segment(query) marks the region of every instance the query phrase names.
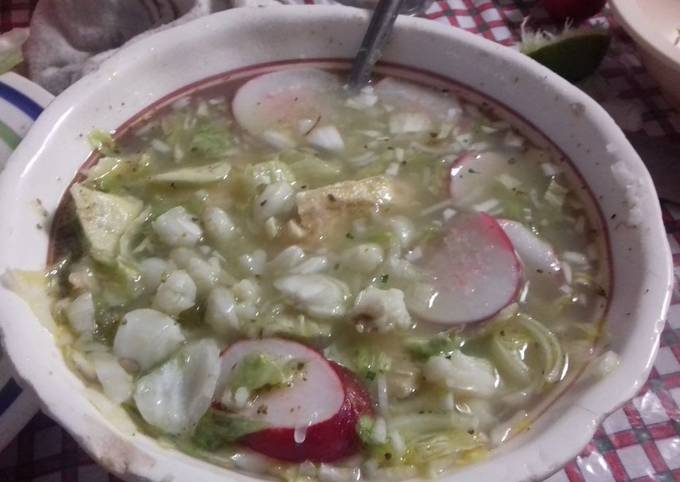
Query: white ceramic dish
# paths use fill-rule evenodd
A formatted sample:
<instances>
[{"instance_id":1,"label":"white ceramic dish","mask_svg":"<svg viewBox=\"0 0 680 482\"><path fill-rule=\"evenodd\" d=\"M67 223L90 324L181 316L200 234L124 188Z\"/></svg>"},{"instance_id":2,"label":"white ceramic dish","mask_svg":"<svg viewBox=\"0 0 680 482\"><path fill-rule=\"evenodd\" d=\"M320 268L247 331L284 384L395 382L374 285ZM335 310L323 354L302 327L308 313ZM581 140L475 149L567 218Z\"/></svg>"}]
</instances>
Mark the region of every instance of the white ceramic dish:
<instances>
[{"instance_id":1,"label":"white ceramic dish","mask_svg":"<svg viewBox=\"0 0 680 482\"><path fill-rule=\"evenodd\" d=\"M7 73L0 76L0 169L1 171L10 155L25 135L34 121L54 97L36 84L14 73ZM22 389L13 378L14 374L10 361L0 347L0 450L13 440L16 435L37 412L39 405L36 397L30 390Z\"/></svg>"},{"instance_id":2,"label":"white ceramic dish","mask_svg":"<svg viewBox=\"0 0 680 482\"><path fill-rule=\"evenodd\" d=\"M616 18L627 32L635 41L638 46L641 57L650 74L654 77L666 95L676 106L680 106L680 2L673 0L657 0L653 1L633 0L611 0L610 4Z\"/></svg>"},{"instance_id":3,"label":"white ceramic dish","mask_svg":"<svg viewBox=\"0 0 680 482\"><path fill-rule=\"evenodd\" d=\"M400 18L393 40L384 53L385 60L450 78L498 102L539 128L574 164L596 196L609 233L614 277L608 320L612 347L621 357L621 366L603 379L583 377L545 411L529 430L512 440L487 461L444 476L445 481L519 481L539 479L561 467L589 441L602 418L634 395L645 381L652 364L669 301L671 285L671 260L654 187L645 167L610 117L592 100L575 87L519 53L464 32L421 19ZM115 129L143 107L192 82L235 69L282 60L351 58L367 24L367 13L344 7L277 7L230 10L154 35L122 51L103 64L100 70L75 84L54 101L10 160L0 182L0 203L13 209L4 209L0 221L0 271L10 268L44 269L48 240L44 231L36 230L35 198L39 198L48 211L54 210L75 172L87 157L90 149L84 137L92 128ZM64 425L93 456L112 471L130 480L218 482L226 480L251 481L255 478L225 470L161 446L137 432L123 415L86 387L66 366L53 338L19 298L5 289L0 290L0 318L7 350L21 377L36 390L47 411ZM628 202L634 202L641 214L639 224L631 227L625 223ZM611 166L617 162L630 173L630 186L612 175Z\"/></svg>"}]
</instances>

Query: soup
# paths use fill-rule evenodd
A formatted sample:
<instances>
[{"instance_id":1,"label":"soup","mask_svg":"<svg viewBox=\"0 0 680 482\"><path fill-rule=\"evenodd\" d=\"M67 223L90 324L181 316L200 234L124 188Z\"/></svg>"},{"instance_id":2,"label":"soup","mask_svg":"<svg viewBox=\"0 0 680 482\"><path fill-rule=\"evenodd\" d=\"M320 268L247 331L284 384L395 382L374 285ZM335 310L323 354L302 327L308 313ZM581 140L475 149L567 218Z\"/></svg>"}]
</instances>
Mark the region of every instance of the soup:
<instances>
[{"instance_id":1,"label":"soup","mask_svg":"<svg viewBox=\"0 0 680 482\"><path fill-rule=\"evenodd\" d=\"M171 99L136 120L115 137L95 132L96 160L79 175L57 213L53 228L51 283L53 316L64 331L64 357L86 382L127 410L142 432L215 464L292 480L385 480L434 475L481 459L510 436L525 429L532 415L557 395L594 355L599 344L609 276L600 225L584 186L552 148L535 144L489 106L466 101L468 94L383 75L359 92L347 92L339 72L308 67L289 68L234 76Z\"/></svg>"}]
</instances>

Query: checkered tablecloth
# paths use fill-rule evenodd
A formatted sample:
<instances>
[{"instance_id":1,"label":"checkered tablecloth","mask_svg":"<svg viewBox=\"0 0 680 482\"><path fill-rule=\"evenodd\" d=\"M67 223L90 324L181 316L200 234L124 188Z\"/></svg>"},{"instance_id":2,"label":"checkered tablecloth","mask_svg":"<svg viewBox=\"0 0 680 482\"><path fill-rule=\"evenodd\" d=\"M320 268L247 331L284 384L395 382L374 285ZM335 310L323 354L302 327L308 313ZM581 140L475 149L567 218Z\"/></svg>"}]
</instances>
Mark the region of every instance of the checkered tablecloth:
<instances>
[{"instance_id":1,"label":"checkered tablecloth","mask_svg":"<svg viewBox=\"0 0 680 482\"><path fill-rule=\"evenodd\" d=\"M559 472L550 478L548 482L667 481L680 480L680 290L676 284L668 321L662 335L660 350L652 373L646 385L636 398L607 418L583 452ZM597 75L584 84L584 88L611 111L624 127L643 130L648 135L680 140L680 117L662 97L657 87L641 65L631 41L608 18L600 17L613 30L614 40L609 53ZM0 455L0 482L98 482L119 480L98 467L57 424L44 415L39 413ZM532 0L444 0L433 3L426 15L433 20L465 29L509 46L516 44L519 34L519 26L525 16L530 14L534 24L545 25L547 21L545 14ZM36 0L0 0L0 31L27 24ZM680 282L680 207L664 203L663 212L674 261L676 278ZM632 124L622 113L632 113L635 120Z\"/></svg>"}]
</instances>

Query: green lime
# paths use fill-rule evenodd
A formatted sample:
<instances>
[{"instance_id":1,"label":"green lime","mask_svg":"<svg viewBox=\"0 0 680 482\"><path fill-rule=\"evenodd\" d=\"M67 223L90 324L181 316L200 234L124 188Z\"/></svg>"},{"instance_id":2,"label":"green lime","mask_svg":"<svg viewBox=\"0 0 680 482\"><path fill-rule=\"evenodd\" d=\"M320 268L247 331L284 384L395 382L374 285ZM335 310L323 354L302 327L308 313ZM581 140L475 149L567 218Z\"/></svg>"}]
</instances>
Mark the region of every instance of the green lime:
<instances>
[{"instance_id":1,"label":"green lime","mask_svg":"<svg viewBox=\"0 0 680 482\"><path fill-rule=\"evenodd\" d=\"M603 59L609 46L610 40L609 34L605 29L596 28L584 30L566 30L562 34L552 37L545 34L533 34L529 42L523 41L521 51L530 57L571 82L575 82L583 79L595 71Z\"/></svg>"}]
</instances>

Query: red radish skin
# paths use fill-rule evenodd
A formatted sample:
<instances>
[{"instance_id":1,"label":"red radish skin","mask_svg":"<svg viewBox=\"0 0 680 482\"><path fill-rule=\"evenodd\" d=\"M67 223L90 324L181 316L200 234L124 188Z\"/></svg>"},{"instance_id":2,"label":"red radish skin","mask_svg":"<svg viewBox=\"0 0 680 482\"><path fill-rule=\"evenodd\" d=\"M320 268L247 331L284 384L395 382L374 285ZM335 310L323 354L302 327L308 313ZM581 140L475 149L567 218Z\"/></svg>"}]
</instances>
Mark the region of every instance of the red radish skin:
<instances>
[{"instance_id":1,"label":"red radish skin","mask_svg":"<svg viewBox=\"0 0 680 482\"><path fill-rule=\"evenodd\" d=\"M325 359L319 352L297 342L272 338L272 339L240 341L232 345L222 353L222 375L216 391L219 397L228 382L229 374L245 356L254 352L306 362L304 378L295 382L292 387L284 387L261 394L255 403L239 411L240 415L267 423L272 427L242 438L241 443L260 453L276 459L293 462L308 460L315 462L330 462L353 454L361 447L356 428L360 416L372 414L372 402L367 392L351 372ZM298 431L298 444L296 440L296 427Z\"/></svg>"},{"instance_id":2,"label":"red radish skin","mask_svg":"<svg viewBox=\"0 0 680 482\"><path fill-rule=\"evenodd\" d=\"M563 22L569 19L580 21L591 17L600 12L606 3L606 0L543 0L542 4L545 9L553 20L557 22Z\"/></svg>"},{"instance_id":3,"label":"red radish skin","mask_svg":"<svg viewBox=\"0 0 680 482\"><path fill-rule=\"evenodd\" d=\"M308 460L312 462L333 462L357 453L361 447L361 441L357 432L357 424L361 416L373 414L373 407L368 393L351 372L333 362L329 362L342 382L345 392L344 402L337 414L324 422L313 425L306 430L305 438L302 443L296 443L294 429L288 428L274 428L251 434L242 439L242 443L253 450L273 458L285 461L298 463Z\"/></svg>"},{"instance_id":4,"label":"red radish skin","mask_svg":"<svg viewBox=\"0 0 680 482\"><path fill-rule=\"evenodd\" d=\"M484 321L491 318L508 305L516 300L520 290L522 279L522 267L510 240L493 216L482 213L462 213L451 218L444 227L448 231L440 242L427 248L422 262L424 270L432 276L431 283L438 293L423 304L416 303L411 309L423 320L449 326L469 324Z\"/></svg>"}]
</instances>

